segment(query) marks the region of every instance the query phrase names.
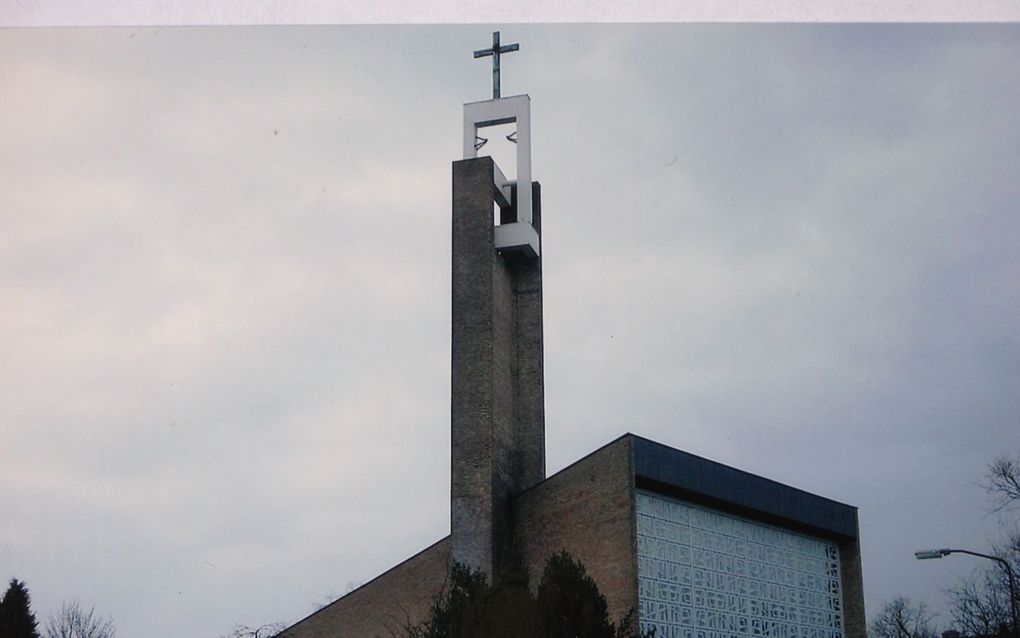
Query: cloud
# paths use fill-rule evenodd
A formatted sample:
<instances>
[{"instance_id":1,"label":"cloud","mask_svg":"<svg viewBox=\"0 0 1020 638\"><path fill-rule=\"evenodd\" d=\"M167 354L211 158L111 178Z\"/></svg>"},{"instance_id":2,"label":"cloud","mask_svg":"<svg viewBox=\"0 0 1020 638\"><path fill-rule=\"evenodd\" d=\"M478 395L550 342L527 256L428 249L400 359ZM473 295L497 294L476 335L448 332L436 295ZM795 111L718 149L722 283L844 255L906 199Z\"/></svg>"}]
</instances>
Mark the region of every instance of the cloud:
<instances>
[{"instance_id":1,"label":"cloud","mask_svg":"<svg viewBox=\"0 0 1020 638\"><path fill-rule=\"evenodd\" d=\"M237 623L295 619L344 582L366 580L445 534L448 526L449 163L460 154L460 103L487 95L489 75L469 54L489 36L475 28L33 30L3 33L0 67L12 95L1 104L0 291L12 312L0 313L0 509L0 564L28 582L40 613L77 596L114 615L123 633L216 634ZM504 69L505 93L532 93L536 176L542 182L549 466L553 471L628 430L862 507L868 606L896 593L941 600L937 582L922 590L906 550L950 537L983 544L986 533L975 488L984 464L1011 443L1020 409L1018 258L1016 84L1016 29L1003 27L805 26L519 26L503 37L523 44Z\"/></svg>"}]
</instances>

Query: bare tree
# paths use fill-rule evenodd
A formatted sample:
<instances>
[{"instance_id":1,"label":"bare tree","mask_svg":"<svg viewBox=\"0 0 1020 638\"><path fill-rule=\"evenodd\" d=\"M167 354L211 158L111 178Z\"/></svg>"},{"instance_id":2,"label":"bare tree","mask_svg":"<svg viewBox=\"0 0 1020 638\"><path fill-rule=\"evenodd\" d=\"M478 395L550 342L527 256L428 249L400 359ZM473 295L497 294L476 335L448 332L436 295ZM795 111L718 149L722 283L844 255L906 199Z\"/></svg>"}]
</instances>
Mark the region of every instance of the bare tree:
<instances>
[{"instance_id":1,"label":"bare tree","mask_svg":"<svg viewBox=\"0 0 1020 638\"><path fill-rule=\"evenodd\" d=\"M66 602L65 600L58 615L51 614L45 628L46 638L116 638L116 633L113 621L96 615L94 606L86 610L76 601Z\"/></svg>"},{"instance_id":2,"label":"bare tree","mask_svg":"<svg viewBox=\"0 0 1020 638\"><path fill-rule=\"evenodd\" d=\"M993 512L999 512L1016 507L1020 504L1020 458L1004 457L999 457L989 464L986 476L985 490L990 494L993 500Z\"/></svg>"},{"instance_id":3,"label":"bare tree","mask_svg":"<svg viewBox=\"0 0 1020 638\"><path fill-rule=\"evenodd\" d=\"M1001 634L1005 635L1010 621L1010 609L1008 597L1008 589L1002 587L1002 583L996 581L997 574L991 570L985 570L981 575L964 581L960 587L950 590L950 594L954 601L953 616L956 626L966 636L992 636Z\"/></svg>"},{"instance_id":4,"label":"bare tree","mask_svg":"<svg viewBox=\"0 0 1020 638\"><path fill-rule=\"evenodd\" d=\"M885 605L881 612L872 621L869 631L869 638L938 638L938 634L932 624L934 617L923 603L914 604L908 597L897 597Z\"/></svg>"},{"instance_id":5,"label":"bare tree","mask_svg":"<svg viewBox=\"0 0 1020 638\"><path fill-rule=\"evenodd\" d=\"M255 628L244 625L237 625L233 631L224 638L272 638L281 632L285 627L284 623L276 623L264 624Z\"/></svg>"},{"instance_id":6,"label":"bare tree","mask_svg":"<svg viewBox=\"0 0 1020 638\"><path fill-rule=\"evenodd\" d=\"M1020 605L1020 592L1011 587L1009 569L999 562L994 566L988 566L949 592L954 602L953 617L960 630L966 635L982 636L1005 635L1010 631L1013 611L1011 605ZM1020 506L1020 456L1010 457L1002 456L988 464L983 487L991 498L990 512L1002 515ZM1020 574L1020 532L1014 527L1012 532L1007 531L1005 543L992 548L991 554L1000 558L1011 566L1014 574ZM1011 596L1018 597L1011 601Z\"/></svg>"}]
</instances>

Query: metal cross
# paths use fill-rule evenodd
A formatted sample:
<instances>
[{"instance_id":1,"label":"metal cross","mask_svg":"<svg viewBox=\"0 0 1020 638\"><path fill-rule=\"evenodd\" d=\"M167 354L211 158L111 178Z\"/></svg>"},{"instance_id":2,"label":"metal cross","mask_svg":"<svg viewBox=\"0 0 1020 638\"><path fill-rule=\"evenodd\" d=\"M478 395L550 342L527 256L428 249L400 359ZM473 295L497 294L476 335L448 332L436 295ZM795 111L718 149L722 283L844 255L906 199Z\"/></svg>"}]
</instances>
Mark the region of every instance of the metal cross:
<instances>
[{"instance_id":1,"label":"metal cross","mask_svg":"<svg viewBox=\"0 0 1020 638\"><path fill-rule=\"evenodd\" d=\"M492 47L488 49L478 50L474 51L474 58L477 58L489 56L493 56L493 99L497 99L501 97L500 84L500 54L507 53L519 50L519 44L516 43L504 46L500 46L500 36L499 31L495 31L492 37Z\"/></svg>"}]
</instances>

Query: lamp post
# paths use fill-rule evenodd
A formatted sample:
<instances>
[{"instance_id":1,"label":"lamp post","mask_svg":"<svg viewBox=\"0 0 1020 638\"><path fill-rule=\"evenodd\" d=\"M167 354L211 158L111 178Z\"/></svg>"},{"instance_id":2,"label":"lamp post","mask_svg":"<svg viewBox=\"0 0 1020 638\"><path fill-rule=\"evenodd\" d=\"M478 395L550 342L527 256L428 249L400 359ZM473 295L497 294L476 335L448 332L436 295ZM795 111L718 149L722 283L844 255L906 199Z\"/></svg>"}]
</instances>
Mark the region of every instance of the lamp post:
<instances>
[{"instance_id":1,"label":"lamp post","mask_svg":"<svg viewBox=\"0 0 1020 638\"><path fill-rule=\"evenodd\" d=\"M1011 632L1014 637L1020 636L1020 625L1018 625L1017 592L1014 572L1008 561L1000 557L966 550L945 548L941 549L916 551L914 556L919 560L940 558L955 553L961 553L996 561L1005 567L1008 577L1011 615Z\"/></svg>"}]
</instances>

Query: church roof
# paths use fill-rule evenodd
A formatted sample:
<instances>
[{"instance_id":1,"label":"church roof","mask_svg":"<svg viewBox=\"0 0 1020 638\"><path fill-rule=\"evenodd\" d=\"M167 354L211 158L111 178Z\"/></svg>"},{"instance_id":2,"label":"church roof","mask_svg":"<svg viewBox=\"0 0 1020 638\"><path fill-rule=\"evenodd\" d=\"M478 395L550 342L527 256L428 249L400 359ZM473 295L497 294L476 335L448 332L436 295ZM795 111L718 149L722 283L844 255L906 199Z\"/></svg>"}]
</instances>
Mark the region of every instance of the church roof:
<instances>
[{"instance_id":1,"label":"church roof","mask_svg":"<svg viewBox=\"0 0 1020 638\"><path fill-rule=\"evenodd\" d=\"M627 434L633 441L635 478L637 487L649 489L725 509L757 519L814 534L839 539L856 539L858 535L857 508L793 487L631 434Z\"/></svg>"},{"instance_id":2,"label":"church roof","mask_svg":"<svg viewBox=\"0 0 1020 638\"><path fill-rule=\"evenodd\" d=\"M618 445L630 446L635 487L711 507L804 533L840 541L854 540L858 538L857 508L650 440L628 432L546 479L540 485L554 479L575 465Z\"/></svg>"}]
</instances>

